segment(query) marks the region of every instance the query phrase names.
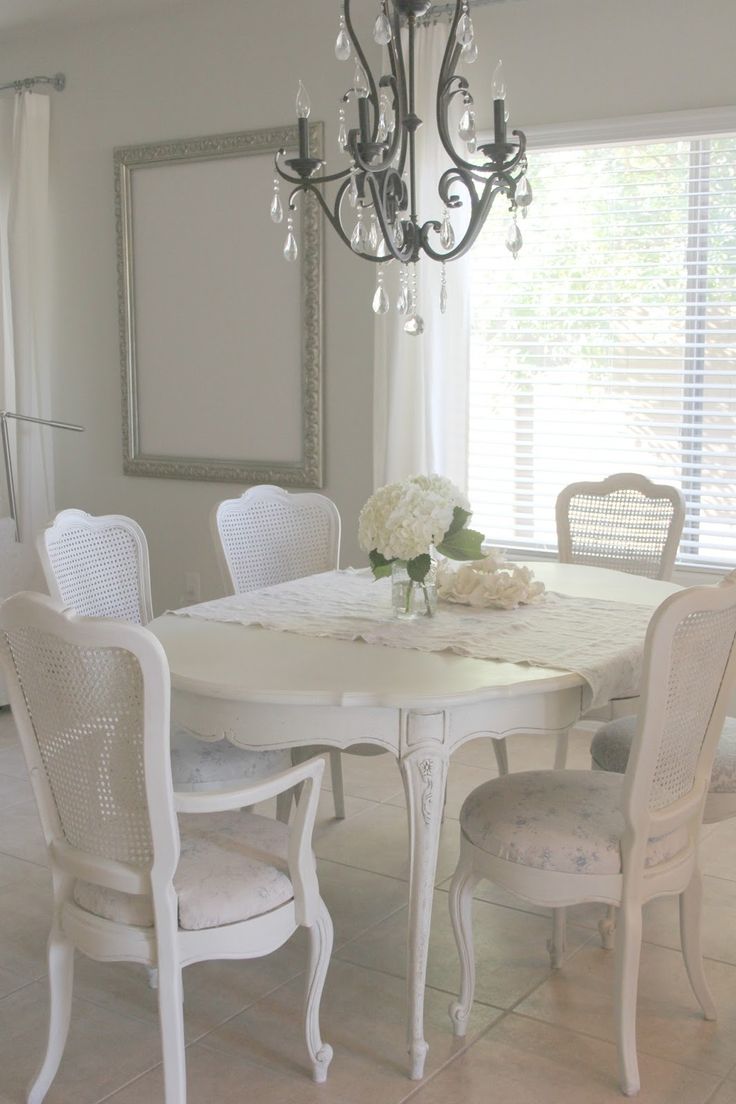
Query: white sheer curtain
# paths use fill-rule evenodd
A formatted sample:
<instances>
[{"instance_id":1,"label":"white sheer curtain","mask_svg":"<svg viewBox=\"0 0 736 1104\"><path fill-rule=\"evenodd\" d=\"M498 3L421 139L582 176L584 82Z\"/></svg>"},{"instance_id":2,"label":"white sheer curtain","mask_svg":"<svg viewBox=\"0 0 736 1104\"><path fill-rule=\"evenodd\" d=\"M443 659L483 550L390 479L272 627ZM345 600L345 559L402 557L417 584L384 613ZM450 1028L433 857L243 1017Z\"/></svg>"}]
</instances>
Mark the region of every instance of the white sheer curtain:
<instances>
[{"instance_id":1,"label":"white sheer curtain","mask_svg":"<svg viewBox=\"0 0 736 1104\"><path fill-rule=\"evenodd\" d=\"M376 317L374 365L374 486L378 486L413 474L436 472L447 476L465 489L467 478L467 400L469 353L469 298L467 294L468 270L465 257L447 264L448 308L444 316L439 309L441 265L426 259L418 263L419 295L418 311L426 322L423 336L409 336L402 331L405 318L394 310L398 289L398 264L389 264L386 283L393 304L390 314ZM417 114L424 120L417 134L418 180L418 213L421 220L441 219L443 207L437 191L437 181L450 163L441 144L436 125L436 86L449 29L445 21L416 29Z\"/></svg>"},{"instance_id":2,"label":"white sheer curtain","mask_svg":"<svg viewBox=\"0 0 736 1104\"><path fill-rule=\"evenodd\" d=\"M37 417L50 417L50 376L47 349L49 248L48 202L50 97L24 90L11 100L0 99L0 316L2 369L0 373L0 406ZM32 548L35 534L54 511L54 482L52 444L48 431L36 426L16 424L11 427L18 508L25 554L22 558L30 575L36 566ZM2 515L9 513L4 476L1 489ZM6 516L2 518L2 537L12 528ZM8 592L8 580L0 576L0 595Z\"/></svg>"}]
</instances>

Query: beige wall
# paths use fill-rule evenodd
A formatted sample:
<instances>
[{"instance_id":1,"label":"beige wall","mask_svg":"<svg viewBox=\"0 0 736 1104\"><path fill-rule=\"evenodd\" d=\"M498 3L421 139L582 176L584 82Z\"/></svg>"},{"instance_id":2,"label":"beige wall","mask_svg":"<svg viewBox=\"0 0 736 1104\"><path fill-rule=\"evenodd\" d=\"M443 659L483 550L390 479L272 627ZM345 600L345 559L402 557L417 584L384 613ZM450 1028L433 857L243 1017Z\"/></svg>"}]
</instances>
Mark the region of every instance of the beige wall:
<instances>
[{"instance_id":1,"label":"beige wall","mask_svg":"<svg viewBox=\"0 0 736 1104\"><path fill-rule=\"evenodd\" d=\"M54 99L52 164L55 224L53 351L55 415L87 425L84 437L58 436L58 505L131 514L145 527L151 547L156 609L179 603L186 571L201 572L204 597L220 592L208 529L210 506L236 487L124 477L121 471L119 360L111 155L114 146L291 122L296 81L304 78L313 100L313 118L326 121L328 153L334 149L337 103L351 72L333 59L339 0L202 0L198 3L172 1L168 10L66 29L40 27L4 38L0 46L1 78L64 70L68 89ZM504 57L515 123L532 125L736 103L736 73L731 54L736 18L733 0L507 0L476 12L482 57L470 74L480 107L496 56ZM326 235L325 388L326 493L335 499L344 518L344 563L357 562L356 521L371 480L372 266L362 265L330 234ZM372 0L355 0L356 11L375 13ZM278 303L266 304L274 319L274 340L278 340ZM264 179L263 210L266 219L270 184ZM253 257L253 278L257 282L258 258Z\"/></svg>"}]
</instances>

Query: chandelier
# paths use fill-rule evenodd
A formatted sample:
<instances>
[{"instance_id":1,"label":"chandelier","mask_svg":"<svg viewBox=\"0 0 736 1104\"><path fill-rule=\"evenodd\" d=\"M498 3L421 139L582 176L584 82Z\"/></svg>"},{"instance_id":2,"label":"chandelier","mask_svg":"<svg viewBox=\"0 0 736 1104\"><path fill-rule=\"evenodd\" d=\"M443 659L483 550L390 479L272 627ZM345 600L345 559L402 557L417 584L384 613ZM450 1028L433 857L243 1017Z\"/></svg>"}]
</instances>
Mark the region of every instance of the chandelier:
<instances>
[{"instance_id":1,"label":"chandelier","mask_svg":"<svg viewBox=\"0 0 736 1104\"><path fill-rule=\"evenodd\" d=\"M416 133L422 122L415 111L415 22L431 10L431 0L381 0L373 31L374 41L385 50L388 72L375 81L351 19L351 0L344 0L334 52L340 61L354 63L352 84L342 98L339 113L338 146L351 159L346 169L326 174L323 161L310 155L309 132L310 99L301 81L297 92L298 156L287 158L284 148L276 154L271 216L278 224L285 217L280 195L280 180L290 183L284 257L295 262L299 252L293 226L299 192L315 196L334 231L357 256L377 265L377 284L372 304L375 314L387 314L391 305L384 283L384 265L395 260L401 267L397 310L407 316L403 329L416 336L425 328L418 311L417 264L422 257L441 263L440 312L447 308L446 263L466 254L475 241L498 194L508 197L511 217L505 244L515 258L523 244L517 217L519 209L525 216L533 195L527 178L526 141L522 131L508 132L507 96L500 61L492 79L494 140L478 145L474 104L468 80L455 72L460 61L473 63L479 55L468 0L457 0L437 85L436 112L439 137L451 164L439 177L437 188L442 217L422 220L417 209ZM357 127L348 129L347 112L357 106ZM453 226L452 212L462 208L462 227ZM337 192L329 203L324 188L334 182ZM407 26L406 44L402 43L401 23ZM457 152L454 131L463 151Z\"/></svg>"}]
</instances>

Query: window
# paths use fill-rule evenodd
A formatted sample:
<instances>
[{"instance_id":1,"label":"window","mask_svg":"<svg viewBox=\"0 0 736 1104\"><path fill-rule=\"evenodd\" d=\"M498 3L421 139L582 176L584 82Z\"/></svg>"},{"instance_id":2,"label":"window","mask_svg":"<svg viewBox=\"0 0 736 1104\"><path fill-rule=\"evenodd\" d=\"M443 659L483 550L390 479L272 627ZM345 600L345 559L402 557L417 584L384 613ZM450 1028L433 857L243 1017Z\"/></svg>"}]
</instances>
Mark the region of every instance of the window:
<instances>
[{"instance_id":1,"label":"window","mask_svg":"<svg viewBox=\"0 0 736 1104\"><path fill-rule=\"evenodd\" d=\"M507 250L495 210L472 253L472 314L469 439L469 495L475 511L474 522L496 545L525 549L556 549L554 505L558 490L574 480L602 478L617 471L636 471L681 488L687 502L687 518L678 560L692 565L736 564L736 137L718 136L534 150L528 159L535 198L527 220L518 219L526 243L515 262Z\"/></svg>"}]
</instances>

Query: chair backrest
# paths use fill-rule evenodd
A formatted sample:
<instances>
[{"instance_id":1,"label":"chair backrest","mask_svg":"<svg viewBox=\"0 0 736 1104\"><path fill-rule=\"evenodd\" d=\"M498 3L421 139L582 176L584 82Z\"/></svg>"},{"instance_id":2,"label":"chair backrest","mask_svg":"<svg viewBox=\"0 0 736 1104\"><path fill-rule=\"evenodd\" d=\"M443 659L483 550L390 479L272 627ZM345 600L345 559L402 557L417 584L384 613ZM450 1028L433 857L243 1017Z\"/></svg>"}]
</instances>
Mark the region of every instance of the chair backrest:
<instances>
[{"instance_id":1,"label":"chair backrest","mask_svg":"<svg viewBox=\"0 0 736 1104\"><path fill-rule=\"evenodd\" d=\"M170 884L178 860L179 838L174 808L169 753L169 709L170 681L167 661L159 641L144 628L124 623L81 618L45 595L21 593L7 600L0 609L0 656L18 732L34 790L52 865L69 875L128 893L151 893L151 872L155 862L160 886Z\"/></svg>"},{"instance_id":2,"label":"chair backrest","mask_svg":"<svg viewBox=\"0 0 736 1104\"><path fill-rule=\"evenodd\" d=\"M736 586L732 583L714 587L695 587L680 591L666 599L653 615L647 632L642 677L642 700L624 784L624 812L628 822L639 830L639 838L645 841L689 820L697 827L708 790L713 761L736 676Z\"/></svg>"},{"instance_id":3,"label":"chair backrest","mask_svg":"<svg viewBox=\"0 0 736 1104\"><path fill-rule=\"evenodd\" d=\"M51 596L83 616L112 618L146 625L153 617L151 595L149 557L145 535L139 525L130 518L116 515L93 516L80 510L69 509L60 512L37 537L37 549Z\"/></svg>"},{"instance_id":4,"label":"chair backrest","mask_svg":"<svg viewBox=\"0 0 736 1104\"><path fill-rule=\"evenodd\" d=\"M328 497L314 493L291 494L276 486L262 485L249 489L238 498L222 501L212 513L212 529L225 585L231 587L233 593L241 593L338 568L339 563L340 519L337 507Z\"/></svg>"},{"instance_id":5,"label":"chair backrest","mask_svg":"<svg viewBox=\"0 0 736 1104\"><path fill-rule=\"evenodd\" d=\"M581 563L659 579L671 579L685 517L684 499L677 488L663 484L655 484L641 474L620 472L599 482L575 482L560 491L556 505L556 515L559 561L565 563Z\"/></svg>"}]
</instances>

